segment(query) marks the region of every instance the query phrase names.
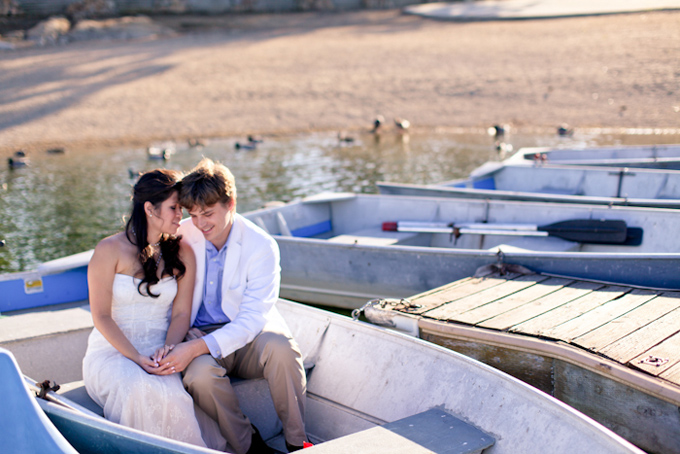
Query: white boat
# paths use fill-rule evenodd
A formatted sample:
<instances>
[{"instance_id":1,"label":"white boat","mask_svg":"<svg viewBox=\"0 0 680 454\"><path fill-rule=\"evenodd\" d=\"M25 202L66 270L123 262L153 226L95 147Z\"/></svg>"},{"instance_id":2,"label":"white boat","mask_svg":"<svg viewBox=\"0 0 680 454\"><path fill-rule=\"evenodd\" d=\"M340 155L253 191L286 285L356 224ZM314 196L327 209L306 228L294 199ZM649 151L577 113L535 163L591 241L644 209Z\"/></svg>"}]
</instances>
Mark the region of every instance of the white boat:
<instances>
[{"instance_id":1,"label":"white boat","mask_svg":"<svg viewBox=\"0 0 680 454\"><path fill-rule=\"evenodd\" d=\"M468 178L427 185L420 185L383 182L377 182L380 194L460 198L468 198L588 204L680 208L680 171L673 170L562 165L548 164L533 165L528 161L524 164L507 160L503 162L490 162L473 171Z\"/></svg>"},{"instance_id":2,"label":"white boat","mask_svg":"<svg viewBox=\"0 0 680 454\"><path fill-rule=\"evenodd\" d=\"M246 217L262 227L275 237L281 250L282 281L281 296L292 300L348 308L358 308L366 301L380 297L398 298L407 297L474 274L479 267L505 263L517 264L538 272L634 285L680 289L680 277L676 271L680 253L680 242L670 232L680 231L680 210L629 207L538 203L355 194L327 194L280 206L245 213ZM556 236L535 237L527 231L499 231L497 227L533 228L567 220L604 220L624 220L629 233L643 234L640 244L593 244L565 240ZM389 221L414 221L420 223L441 223L448 227L439 228L438 233L385 231L382 224ZM472 223L477 231L465 233Z\"/></svg>"},{"instance_id":3,"label":"white boat","mask_svg":"<svg viewBox=\"0 0 680 454\"><path fill-rule=\"evenodd\" d=\"M599 453L643 453L639 449L572 408L508 375L469 358L427 342L342 316L280 299L278 306L300 345L308 371L306 430L312 446L308 453L449 453L528 454L588 452ZM61 394L47 393L49 401L40 401L40 406L68 442L80 452L164 453L168 452L197 453L216 452L145 434L104 420L95 406L92 414L80 404L92 407L80 381L80 365L91 324L77 325L75 320L88 318L87 306L43 313L38 312L16 315L0 319L1 346L9 346L24 373L37 379L74 380L62 387ZM264 380L247 380L235 385L244 410L270 446L285 453L283 434ZM26 440L17 440L15 419L9 416L1 428L3 446L21 445ZM18 373L0 360L2 378ZM22 415L36 409L25 406L16 410ZM21 449L22 454L46 451ZM49 338L50 351L44 348L45 338ZM0 359L8 353L1 351Z\"/></svg>"},{"instance_id":4,"label":"white boat","mask_svg":"<svg viewBox=\"0 0 680 454\"><path fill-rule=\"evenodd\" d=\"M671 145L612 146L577 148L554 148L540 147L522 148L505 161L508 163L529 163L533 162L544 163L578 165L626 167L668 169L680 169L680 145L675 144Z\"/></svg>"},{"instance_id":5,"label":"white boat","mask_svg":"<svg viewBox=\"0 0 680 454\"><path fill-rule=\"evenodd\" d=\"M422 292L474 274L479 267L514 263L538 272L625 284L680 290L680 276L675 272L680 255L680 241L668 232L680 231L680 211L669 209L435 198L354 194L321 195L243 214L275 237L280 247L282 274L281 296L295 301L353 309L374 298L402 298ZM46 263L36 270L0 276L0 312L87 298L84 285L74 286L63 282L86 283L86 266L92 250L78 255ZM549 226L561 221L575 221L576 227L585 225L585 241L600 236L596 228L583 223L589 220L617 220L625 222L624 228L615 228L616 233L626 232L624 242L617 240L612 244L592 244L588 242L567 240L571 231L558 228L550 232L525 230ZM405 232L383 230L383 223L415 221L420 231ZM423 223L441 223L436 232L423 231Z\"/></svg>"}]
</instances>

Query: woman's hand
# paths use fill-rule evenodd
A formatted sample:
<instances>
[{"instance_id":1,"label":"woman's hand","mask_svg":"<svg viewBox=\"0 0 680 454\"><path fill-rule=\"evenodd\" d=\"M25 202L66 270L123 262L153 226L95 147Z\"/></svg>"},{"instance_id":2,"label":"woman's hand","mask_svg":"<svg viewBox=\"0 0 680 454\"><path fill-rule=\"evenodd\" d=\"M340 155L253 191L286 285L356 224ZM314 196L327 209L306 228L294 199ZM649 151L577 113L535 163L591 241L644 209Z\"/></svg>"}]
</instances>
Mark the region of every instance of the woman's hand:
<instances>
[{"instance_id":1,"label":"woman's hand","mask_svg":"<svg viewBox=\"0 0 680 454\"><path fill-rule=\"evenodd\" d=\"M140 354L138 354L135 362L145 371L150 374L158 374L161 367L159 365L152 357L145 356Z\"/></svg>"},{"instance_id":2,"label":"woman's hand","mask_svg":"<svg viewBox=\"0 0 680 454\"><path fill-rule=\"evenodd\" d=\"M164 346L157 349L155 353L151 356L151 358L156 364L157 367L159 362L174 348L174 345L164 345Z\"/></svg>"},{"instance_id":3,"label":"woman's hand","mask_svg":"<svg viewBox=\"0 0 680 454\"><path fill-rule=\"evenodd\" d=\"M170 349L165 348L171 346L164 346L156 351L153 356L147 357L140 354L138 359L137 364L144 369L147 373L157 375L169 375L177 372L173 366L166 363L161 365L160 362L162 360L155 360L155 356Z\"/></svg>"}]
</instances>

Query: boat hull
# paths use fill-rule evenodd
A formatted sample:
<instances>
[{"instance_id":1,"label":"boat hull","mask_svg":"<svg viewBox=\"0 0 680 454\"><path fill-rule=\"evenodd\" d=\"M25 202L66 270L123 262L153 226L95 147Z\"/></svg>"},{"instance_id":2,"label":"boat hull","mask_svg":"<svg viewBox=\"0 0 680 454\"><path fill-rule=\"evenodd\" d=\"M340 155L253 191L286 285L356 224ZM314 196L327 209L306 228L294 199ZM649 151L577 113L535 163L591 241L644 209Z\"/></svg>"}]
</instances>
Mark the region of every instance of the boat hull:
<instances>
[{"instance_id":1,"label":"boat hull","mask_svg":"<svg viewBox=\"0 0 680 454\"><path fill-rule=\"evenodd\" d=\"M351 309L357 308L373 298L405 298L475 274L479 268L500 263L520 265L536 272L632 285L672 289L680 289L680 276L676 269L680 254L619 254L548 252L508 252L500 255L492 251L457 250L442 248L400 246L378 247L329 243L322 240L300 239L276 236L281 252L282 279L281 296L301 302Z\"/></svg>"}]
</instances>

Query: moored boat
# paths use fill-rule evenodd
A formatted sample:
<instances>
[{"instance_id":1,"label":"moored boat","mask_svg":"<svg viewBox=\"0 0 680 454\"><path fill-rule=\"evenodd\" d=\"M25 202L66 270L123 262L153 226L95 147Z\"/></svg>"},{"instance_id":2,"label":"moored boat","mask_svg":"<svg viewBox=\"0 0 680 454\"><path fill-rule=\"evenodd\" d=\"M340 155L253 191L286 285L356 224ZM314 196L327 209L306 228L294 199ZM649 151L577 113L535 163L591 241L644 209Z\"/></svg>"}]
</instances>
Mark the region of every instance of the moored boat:
<instances>
[{"instance_id":1,"label":"moored boat","mask_svg":"<svg viewBox=\"0 0 680 454\"><path fill-rule=\"evenodd\" d=\"M459 354L427 342L342 316L280 299L277 305L301 347L308 372L306 415L308 437L316 446L309 448L310 454L338 452L407 453L461 452L498 454L513 453L562 453L581 452L642 453L636 447L570 407L506 374ZM109 422L83 409L80 404L91 405L76 375L76 382L65 385L62 394L46 393L50 401L41 403L42 408L68 441L81 452L169 452L202 453L206 450L141 433ZM79 364L84 345L54 327L73 318L73 311L88 312L84 307L50 312L51 326L43 326L34 319L38 312L0 318L1 333L8 326L34 326L34 332L23 339L14 339L14 345L23 344L23 349L13 348L24 373L33 374L40 358L48 354L36 339L38 334L49 336L55 349L49 353L55 360L51 376L73 374L70 364ZM261 380L248 380L235 385L245 412L271 446L284 452L281 427L273 408L266 384ZM3 431L3 439L15 435Z\"/></svg>"},{"instance_id":2,"label":"moored boat","mask_svg":"<svg viewBox=\"0 0 680 454\"><path fill-rule=\"evenodd\" d=\"M504 275L486 270L478 276L466 278L406 299L370 301L362 309L368 320L403 331L467 355L504 371L571 405L650 453L678 454L680 450L680 360L676 354L680 336L680 293L532 274L514 266Z\"/></svg>"},{"instance_id":3,"label":"moored boat","mask_svg":"<svg viewBox=\"0 0 680 454\"><path fill-rule=\"evenodd\" d=\"M652 145L612 146L573 148L556 148L540 147L522 148L505 161L508 163L524 164L533 162L542 163L599 166L669 169L680 169L680 145L673 144L669 145Z\"/></svg>"},{"instance_id":4,"label":"moored boat","mask_svg":"<svg viewBox=\"0 0 680 454\"><path fill-rule=\"evenodd\" d=\"M635 285L644 285L662 288L680 288L680 278L675 271L675 264L680 257L680 244L669 232L679 231L680 214L677 210L579 205L354 194L328 194L244 214L274 236L281 250L282 281L281 296L292 300L349 308L359 307L367 300L382 297L407 297L473 274L480 267L492 264L515 263L536 271ZM525 230L499 231L500 227L539 227L574 220L577 228L582 220L619 220L625 222L628 233L642 235L641 239L613 244L591 244L587 240L598 228L585 229L586 241L569 241L557 232L538 237ZM434 222L443 225L437 232L426 231L424 224L421 231L385 231L382 224L389 221L413 221L421 224ZM465 230L473 224L474 231Z\"/></svg>"},{"instance_id":5,"label":"moored boat","mask_svg":"<svg viewBox=\"0 0 680 454\"><path fill-rule=\"evenodd\" d=\"M544 164L536 165L521 165L508 162L490 162L473 171L468 178L427 185L420 185L384 182L377 182L380 194L460 198L469 198L587 204L680 208L680 171L672 170L645 169Z\"/></svg>"},{"instance_id":6,"label":"moored boat","mask_svg":"<svg viewBox=\"0 0 680 454\"><path fill-rule=\"evenodd\" d=\"M497 201L355 194L342 194L324 194L243 214L275 237L280 247L282 274L281 296L295 301L353 309L374 298L387 297L398 298L407 297L473 274L480 267L492 264L516 263L535 271L627 284L680 290L680 279L674 269L680 256L680 241L668 232L680 231L680 211L668 209ZM0 299L0 312L23 309L50 303L87 299L86 286L66 284L68 278L85 284L87 263L93 251L87 252L41 265L37 270L0 276L0 293L8 297ZM383 229L390 222L416 222L415 231L408 232ZM602 231L596 222L615 225L611 231ZM435 231L425 229L433 222L438 225ZM81 293L73 297L74 288Z\"/></svg>"}]
</instances>

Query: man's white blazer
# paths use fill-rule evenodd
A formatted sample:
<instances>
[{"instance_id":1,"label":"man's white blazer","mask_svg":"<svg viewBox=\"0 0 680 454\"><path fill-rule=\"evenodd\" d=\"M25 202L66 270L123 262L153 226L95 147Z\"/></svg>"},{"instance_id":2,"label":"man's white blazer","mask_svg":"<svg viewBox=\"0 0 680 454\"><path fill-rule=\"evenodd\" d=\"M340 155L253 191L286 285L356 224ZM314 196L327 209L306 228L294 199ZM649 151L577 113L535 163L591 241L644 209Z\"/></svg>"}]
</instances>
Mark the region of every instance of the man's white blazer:
<instances>
[{"instance_id":1,"label":"man's white blazer","mask_svg":"<svg viewBox=\"0 0 680 454\"><path fill-rule=\"evenodd\" d=\"M222 296L221 307L231 322L212 333L220 347L223 358L249 343L259 334L267 323L275 323L285 332L289 332L282 318L274 306L279 297L280 279L280 258L278 245L272 237L259 227L239 214L235 214L233 224L227 242L227 248L222 281ZM203 299L206 270L206 241L201 231L195 227L190 218L182 221L178 234L192 247L195 254L197 267L192 305L191 324L195 319Z\"/></svg>"}]
</instances>

